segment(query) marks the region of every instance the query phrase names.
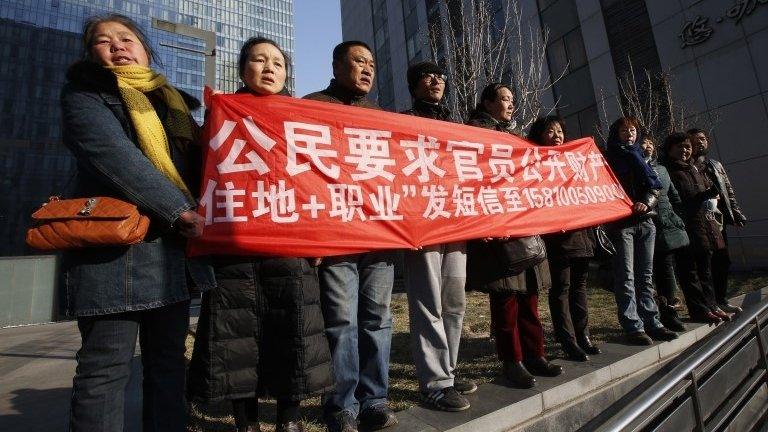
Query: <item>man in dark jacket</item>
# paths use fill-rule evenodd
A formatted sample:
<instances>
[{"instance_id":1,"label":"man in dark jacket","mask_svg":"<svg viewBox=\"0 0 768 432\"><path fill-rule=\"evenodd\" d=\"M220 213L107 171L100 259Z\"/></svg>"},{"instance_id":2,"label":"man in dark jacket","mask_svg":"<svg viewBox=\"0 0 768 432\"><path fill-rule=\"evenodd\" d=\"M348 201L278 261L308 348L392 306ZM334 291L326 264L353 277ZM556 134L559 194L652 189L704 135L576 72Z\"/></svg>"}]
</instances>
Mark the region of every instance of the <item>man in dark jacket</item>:
<instances>
[{"instance_id":1,"label":"man in dark jacket","mask_svg":"<svg viewBox=\"0 0 768 432\"><path fill-rule=\"evenodd\" d=\"M392 330L390 303L394 277L393 257L390 252L383 251L325 258L319 270L321 289L321 303L332 359L336 383L335 390L325 396L323 401L326 420L330 432L357 432L357 419L369 429L379 429L397 424L397 418L387 404L388 376ZM364 42L346 41L336 46L333 52L333 78L327 89L307 95L303 98L333 103L378 109L376 105L366 100L375 78L374 60L370 49Z\"/></svg>"},{"instance_id":2,"label":"man in dark jacket","mask_svg":"<svg viewBox=\"0 0 768 432\"><path fill-rule=\"evenodd\" d=\"M474 392L478 387L471 381L457 379L454 373L456 366L466 302L464 287L466 279L466 241L427 246L420 249L406 251L404 256L405 270L405 283L408 294L412 350L420 389L427 403L437 409L447 411L460 411L470 407L468 400L462 395ZM441 103L446 89L446 76L444 70L432 62L422 62L410 66L407 72L408 88L414 100L412 109L402 113L439 120L450 121L451 111Z\"/></svg>"},{"instance_id":3,"label":"man in dark jacket","mask_svg":"<svg viewBox=\"0 0 768 432\"><path fill-rule=\"evenodd\" d=\"M728 280L728 272L731 262L728 251L726 225L734 225L738 227L743 227L747 220L736 200L735 193L724 167L719 161L708 158L709 144L707 134L701 129L694 128L687 131L691 138L691 142L697 157L697 165L702 168L719 192L718 209L723 215L722 235L727 247L715 251L712 258L711 268L716 300L720 309L728 313L734 313L742 311L740 307L729 304L727 300Z\"/></svg>"}]
</instances>

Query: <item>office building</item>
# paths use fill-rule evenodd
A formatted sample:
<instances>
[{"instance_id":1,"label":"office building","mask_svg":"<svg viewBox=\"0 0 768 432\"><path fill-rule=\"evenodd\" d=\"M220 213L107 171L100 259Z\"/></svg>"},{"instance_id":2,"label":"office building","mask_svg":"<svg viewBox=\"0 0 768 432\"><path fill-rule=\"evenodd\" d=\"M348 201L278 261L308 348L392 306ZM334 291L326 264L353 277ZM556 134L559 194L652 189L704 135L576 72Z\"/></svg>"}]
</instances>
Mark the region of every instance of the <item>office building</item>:
<instances>
[{"instance_id":1,"label":"office building","mask_svg":"<svg viewBox=\"0 0 768 432\"><path fill-rule=\"evenodd\" d=\"M566 120L570 137L595 136L598 143L606 125L620 116L620 79L632 69L641 78L644 70L669 75L674 105L684 108L687 126L711 130L711 155L723 163L735 188L737 197L749 220L745 228L729 230L731 254L735 265L744 268L768 268L768 249L765 245L768 230L768 188L755 187L764 183L761 172L768 169L768 148L763 143L768 135L768 58L764 54L768 48L768 4L759 1L685 0L657 1L628 0L520 0L522 22L547 32L546 66L550 77L560 77L542 98L545 109L553 107ZM379 69L374 95L383 108L400 111L411 106L404 73L409 63L431 57L428 40L430 27L440 23L446 8L461 0L341 0L343 39L360 39L374 47Z\"/></svg>"},{"instance_id":2,"label":"office building","mask_svg":"<svg viewBox=\"0 0 768 432\"><path fill-rule=\"evenodd\" d=\"M164 74L173 85L201 99L204 83L227 92L235 91L239 86L237 59L242 42L250 37L260 35L273 39L290 55L294 48L292 0L220 0L35 0L31 1L11 0L0 3L0 91L0 159L3 169L0 177L0 256L31 254L24 244L24 236L31 212L50 196L64 193L74 170L74 161L61 143L59 97L68 65L80 58L82 51L80 38L84 19L97 14L118 13L130 17L142 26L161 61L154 68ZM202 120L202 112L195 112L195 119ZM292 88L293 76L286 83Z\"/></svg>"}]
</instances>

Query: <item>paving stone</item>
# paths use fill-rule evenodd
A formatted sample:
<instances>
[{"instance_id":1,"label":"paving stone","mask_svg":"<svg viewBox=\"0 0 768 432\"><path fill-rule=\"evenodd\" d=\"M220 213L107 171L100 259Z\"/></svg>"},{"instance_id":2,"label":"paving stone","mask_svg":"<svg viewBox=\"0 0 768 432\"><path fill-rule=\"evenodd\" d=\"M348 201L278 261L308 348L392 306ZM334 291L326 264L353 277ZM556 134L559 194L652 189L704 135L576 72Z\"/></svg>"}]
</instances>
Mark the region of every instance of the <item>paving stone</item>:
<instances>
[{"instance_id":1,"label":"paving stone","mask_svg":"<svg viewBox=\"0 0 768 432\"><path fill-rule=\"evenodd\" d=\"M464 423L445 430L452 432L477 432L481 431L486 432L506 431L512 425L521 423L531 419L542 413L542 401L541 394L538 393L519 400L512 404L507 403L494 411ZM526 390L503 388L499 393L513 393L515 398L522 394L529 394L533 392Z\"/></svg>"},{"instance_id":2,"label":"paving stone","mask_svg":"<svg viewBox=\"0 0 768 432\"><path fill-rule=\"evenodd\" d=\"M631 374L652 364L658 362L659 358L659 351L657 346L647 346L646 349L635 353L612 364L610 367L612 379L619 379Z\"/></svg>"},{"instance_id":3,"label":"paving stone","mask_svg":"<svg viewBox=\"0 0 768 432\"><path fill-rule=\"evenodd\" d=\"M678 339L664 343L658 344L659 356L662 360L668 357L679 353L698 341L697 335L695 329L684 333L678 333Z\"/></svg>"},{"instance_id":4,"label":"paving stone","mask_svg":"<svg viewBox=\"0 0 768 432\"><path fill-rule=\"evenodd\" d=\"M450 430L491 413L495 413L504 408L522 401L530 411L518 414L534 416L541 413L541 396L539 390L526 390L516 389L500 384L504 381L498 378L497 383L489 383L481 385L477 392L466 396L472 405L470 409L455 413L449 413L430 409L424 406L417 406L409 409L417 419L441 431ZM534 401L525 401L530 398Z\"/></svg>"},{"instance_id":5,"label":"paving stone","mask_svg":"<svg viewBox=\"0 0 768 432\"><path fill-rule=\"evenodd\" d=\"M576 399L607 384L612 378L610 367L604 367L597 369L592 365L586 363L574 364L567 368L562 376L564 383L545 391L542 393L543 405L544 410L548 410L571 400Z\"/></svg>"},{"instance_id":6,"label":"paving stone","mask_svg":"<svg viewBox=\"0 0 768 432\"><path fill-rule=\"evenodd\" d=\"M405 410L397 413L398 423L396 426L386 429L387 431L394 432L439 432L439 429L434 428L417 417L413 410ZM361 432L365 430L361 428Z\"/></svg>"}]
</instances>

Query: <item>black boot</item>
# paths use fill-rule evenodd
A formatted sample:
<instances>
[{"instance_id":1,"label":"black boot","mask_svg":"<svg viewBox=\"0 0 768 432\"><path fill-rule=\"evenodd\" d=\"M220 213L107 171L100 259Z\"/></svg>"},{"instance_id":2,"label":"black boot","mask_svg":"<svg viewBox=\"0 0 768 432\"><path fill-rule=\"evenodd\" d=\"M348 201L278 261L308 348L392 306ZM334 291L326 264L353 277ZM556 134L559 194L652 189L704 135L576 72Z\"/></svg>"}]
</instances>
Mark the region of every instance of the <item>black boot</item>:
<instances>
[{"instance_id":1,"label":"black boot","mask_svg":"<svg viewBox=\"0 0 768 432\"><path fill-rule=\"evenodd\" d=\"M567 360L580 361L582 362L590 360L588 356L582 348L572 341L562 342L561 346L566 355Z\"/></svg>"},{"instance_id":2,"label":"black boot","mask_svg":"<svg viewBox=\"0 0 768 432\"><path fill-rule=\"evenodd\" d=\"M544 357L528 358L524 362L525 367L531 373L538 376L554 377L562 374L563 370L561 366L549 362Z\"/></svg>"},{"instance_id":3,"label":"black boot","mask_svg":"<svg viewBox=\"0 0 768 432\"><path fill-rule=\"evenodd\" d=\"M590 337L586 335L582 335L577 337L577 343L582 350L586 353L590 355L597 355L603 353L600 349L591 342Z\"/></svg>"},{"instance_id":4,"label":"black boot","mask_svg":"<svg viewBox=\"0 0 768 432\"><path fill-rule=\"evenodd\" d=\"M532 376L521 362L511 361L503 361L503 373L505 378L511 382L515 387L522 388L532 388L536 382L535 378Z\"/></svg>"},{"instance_id":5,"label":"black boot","mask_svg":"<svg viewBox=\"0 0 768 432\"><path fill-rule=\"evenodd\" d=\"M682 332L687 331L683 323L682 323L676 310L672 306L668 305L664 297L659 297L659 305L660 320L664 327L675 332Z\"/></svg>"}]
</instances>

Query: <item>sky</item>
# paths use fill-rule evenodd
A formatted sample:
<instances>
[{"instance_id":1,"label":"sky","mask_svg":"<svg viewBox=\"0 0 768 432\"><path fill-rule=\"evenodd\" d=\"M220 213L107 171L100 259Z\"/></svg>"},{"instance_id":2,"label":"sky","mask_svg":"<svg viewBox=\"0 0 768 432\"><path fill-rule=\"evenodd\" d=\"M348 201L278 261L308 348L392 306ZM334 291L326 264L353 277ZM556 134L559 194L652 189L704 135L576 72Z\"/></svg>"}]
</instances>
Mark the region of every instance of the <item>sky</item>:
<instances>
[{"instance_id":1,"label":"sky","mask_svg":"<svg viewBox=\"0 0 768 432\"><path fill-rule=\"evenodd\" d=\"M295 46L293 62L295 66L296 87L295 92L295 97L301 97L309 93L326 88L332 76L331 61L331 54L333 49L342 39L340 9L339 0L294 0L294 18Z\"/></svg>"}]
</instances>

